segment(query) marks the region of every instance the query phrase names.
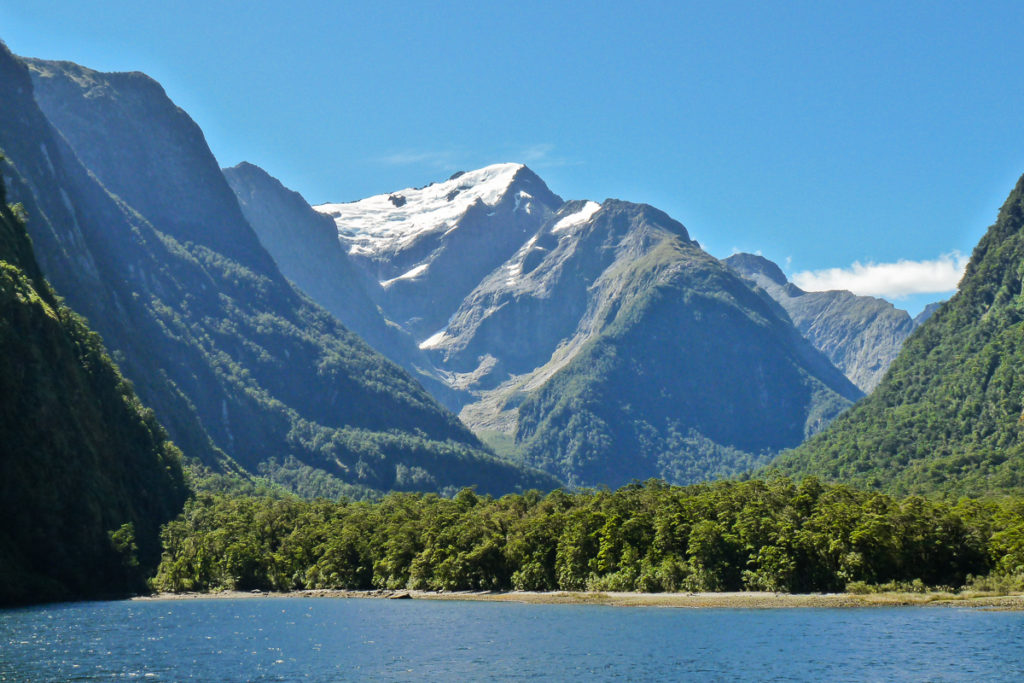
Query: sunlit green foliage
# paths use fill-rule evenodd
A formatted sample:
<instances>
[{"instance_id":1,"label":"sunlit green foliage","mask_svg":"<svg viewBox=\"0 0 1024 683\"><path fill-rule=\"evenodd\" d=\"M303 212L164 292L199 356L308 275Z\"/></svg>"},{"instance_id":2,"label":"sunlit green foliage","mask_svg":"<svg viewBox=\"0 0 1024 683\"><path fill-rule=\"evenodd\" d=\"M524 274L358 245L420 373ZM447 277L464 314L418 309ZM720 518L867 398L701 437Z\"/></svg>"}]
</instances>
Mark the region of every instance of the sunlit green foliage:
<instances>
[{"instance_id":1,"label":"sunlit green foliage","mask_svg":"<svg viewBox=\"0 0 1024 683\"><path fill-rule=\"evenodd\" d=\"M896 493L931 493L979 496L1010 492L1024 494L1024 235L1024 177L1003 205L996 222L976 247L958 293L913 334L875 392L833 423L828 430L773 462L772 470L796 476L808 474Z\"/></svg>"},{"instance_id":2,"label":"sunlit green foliage","mask_svg":"<svg viewBox=\"0 0 1024 683\"><path fill-rule=\"evenodd\" d=\"M932 586L962 586L969 576L1024 572L1024 511L1019 502L1002 504L966 501L956 505L913 497L903 499L807 481L773 480L674 487L655 480L610 491L527 493L494 499L465 489L449 500L432 494L392 493L375 502L329 502L201 494L163 531L164 557L155 581L158 588L174 591L233 589L251 590L410 588L434 590L585 590L653 591L709 590L834 591L856 582L866 585L894 582Z\"/></svg>"}]
</instances>

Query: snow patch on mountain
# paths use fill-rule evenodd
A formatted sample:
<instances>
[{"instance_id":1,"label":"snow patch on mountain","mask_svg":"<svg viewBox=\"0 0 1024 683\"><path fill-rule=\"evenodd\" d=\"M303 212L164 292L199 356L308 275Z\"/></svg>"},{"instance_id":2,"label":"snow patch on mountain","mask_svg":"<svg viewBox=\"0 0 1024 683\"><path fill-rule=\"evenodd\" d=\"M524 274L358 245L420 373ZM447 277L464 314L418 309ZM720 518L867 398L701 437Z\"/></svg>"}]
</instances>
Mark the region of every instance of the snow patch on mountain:
<instances>
[{"instance_id":1,"label":"snow patch on mountain","mask_svg":"<svg viewBox=\"0 0 1024 683\"><path fill-rule=\"evenodd\" d=\"M505 266L506 274L506 285L511 287L517 284L522 273L522 262L521 260L517 262L510 262Z\"/></svg>"},{"instance_id":2,"label":"snow patch on mountain","mask_svg":"<svg viewBox=\"0 0 1024 683\"><path fill-rule=\"evenodd\" d=\"M549 230L554 233L565 231L577 226L587 223L602 206L595 201L587 201L580 210L561 219Z\"/></svg>"},{"instance_id":3,"label":"snow patch on mountain","mask_svg":"<svg viewBox=\"0 0 1024 683\"><path fill-rule=\"evenodd\" d=\"M525 167L517 162L493 165L465 173L441 183L434 183L423 188L410 188L349 203L329 203L312 207L319 212L329 216L335 221L340 238L353 254L374 255L410 243L423 234L451 230L467 210L478 203L493 207L502 201L518 172ZM532 196L520 191L515 198L517 210L521 206L528 212L532 211Z\"/></svg>"},{"instance_id":4,"label":"snow patch on mountain","mask_svg":"<svg viewBox=\"0 0 1024 683\"><path fill-rule=\"evenodd\" d=\"M382 281L379 284L386 289L389 285L398 280L413 279L425 273L429 267L429 263L421 263L408 271L394 278Z\"/></svg>"},{"instance_id":5,"label":"snow patch on mountain","mask_svg":"<svg viewBox=\"0 0 1024 683\"><path fill-rule=\"evenodd\" d=\"M515 201L514 211L518 211L523 207L527 213L531 215L533 207L529 200L533 199L532 195L524 191L521 191L516 194ZM524 199L526 203L524 204Z\"/></svg>"},{"instance_id":6,"label":"snow patch on mountain","mask_svg":"<svg viewBox=\"0 0 1024 683\"><path fill-rule=\"evenodd\" d=\"M429 337L419 344L419 349L430 349L440 347L448 337L446 329L442 329Z\"/></svg>"}]
</instances>

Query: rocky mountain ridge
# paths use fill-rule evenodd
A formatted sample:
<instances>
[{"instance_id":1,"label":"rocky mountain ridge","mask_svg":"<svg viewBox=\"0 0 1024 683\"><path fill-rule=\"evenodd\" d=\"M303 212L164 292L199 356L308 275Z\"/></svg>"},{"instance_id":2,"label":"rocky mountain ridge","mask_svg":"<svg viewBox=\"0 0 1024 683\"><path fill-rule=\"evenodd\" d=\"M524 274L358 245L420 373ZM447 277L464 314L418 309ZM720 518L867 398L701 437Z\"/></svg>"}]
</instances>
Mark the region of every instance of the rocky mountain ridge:
<instances>
[{"instance_id":1,"label":"rocky mountain ridge","mask_svg":"<svg viewBox=\"0 0 1024 683\"><path fill-rule=\"evenodd\" d=\"M448 317L486 274L501 264L532 235L539 226L562 203L531 170L520 164L498 164L456 175L446 181L421 188L410 188L345 204L324 204L313 208L335 220L339 237L353 259L378 281L382 289L379 303L387 316L412 333L420 343L446 326Z\"/></svg>"},{"instance_id":2,"label":"rocky mountain ridge","mask_svg":"<svg viewBox=\"0 0 1024 683\"><path fill-rule=\"evenodd\" d=\"M369 489L449 487L472 482L494 489L550 480L494 459L453 416L442 411L412 379L382 359L319 306L354 322L456 408L464 420L518 461L538 466L574 485L621 484L635 477L662 476L681 483L738 470L815 432L861 394L791 326L785 315L692 241L683 226L655 208L617 200L564 202L524 165L500 164L456 175L444 182L309 211L303 200L252 166L218 170L197 126L142 74L100 74L76 65L29 60L38 102L71 151L67 159L91 194L77 214L87 218L87 250L71 245L111 303L70 281L69 287L111 332L114 348L170 425L212 464L264 471L283 480L319 478L342 492L347 484ZM64 191L64 203L74 208L80 194L39 175L32 183ZM277 262L304 283L308 300L281 274ZM334 248L323 215L334 221L342 250ZM101 205L111 225L95 223ZM68 255L49 250L57 264Z\"/></svg>"},{"instance_id":3,"label":"rocky mountain ridge","mask_svg":"<svg viewBox=\"0 0 1024 683\"><path fill-rule=\"evenodd\" d=\"M723 260L727 266L762 289L785 310L790 319L811 343L822 352L856 385L866 393L870 393L882 378L907 338L919 324L906 312L879 298L855 295L847 291L806 292L790 282L776 264L757 254L737 253Z\"/></svg>"}]
</instances>

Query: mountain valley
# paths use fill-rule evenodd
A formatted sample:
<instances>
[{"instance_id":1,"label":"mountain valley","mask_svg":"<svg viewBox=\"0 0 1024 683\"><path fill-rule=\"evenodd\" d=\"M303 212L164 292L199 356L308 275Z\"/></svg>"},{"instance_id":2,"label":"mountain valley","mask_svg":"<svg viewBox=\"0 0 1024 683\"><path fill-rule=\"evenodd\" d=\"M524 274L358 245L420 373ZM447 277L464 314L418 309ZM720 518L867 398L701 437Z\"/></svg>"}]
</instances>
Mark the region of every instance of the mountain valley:
<instances>
[{"instance_id":1,"label":"mountain valley","mask_svg":"<svg viewBox=\"0 0 1024 683\"><path fill-rule=\"evenodd\" d=\"M74 63L16 57L0 42L0 511L0 605L132 595L144 592L350 590L401 598L404 591L922 591L936 587L1021 590L1024 578L1024 176L975 250L955 295L912 316L886 301L845 291L803 291L760 254L710 255L680 221L654 206L620 199L563 199L524 163L498 163L350 202L311 204L267 171L247 161L222 169L198 124L145 73L102 73Z\"/></svg>"},{"instance_id":2,"label":"mountain valley","mask_svg":"<svg viewBox=\"0 0 1024 683\"><path fill-rule=\"evenodd\" d=\"M384 315L413 336L451 392L439 397L455 404L463 421L511 459L541 467L572 485L620 485L634 479L661 477L680 484L738 472L819 430L861 394L769 303L758 298L746 283L693 242L682 225L652 207L617 201L561 201L534 172L519 164L500 164L456 175L446 181L343 204L326 204L312 208L333 219L349 260L380 287L368 286ZM273 257L287 259L286 250L269 245ZM746 391L751 380L760 390ZM260 201L248 194L242 202Z\"/></svg>"},{"instance_id":3,"label":"mountain valley","mask_svg":"<svg viewBox=\"0 0 1024 683\"><path fill-rule=\"evenodd\" d=\"M898 493L986 496L1024 492L1024 253L1024 177L1010 193L993 224L975 248L957 293L928 317L908 340L876 390L822 433L772 462L770 472L795 476L815 476Z\"/></svg>"},{"instance_id":4,"label":"mountain valley","mask_svg":"<svg viewBox=\"0 0 1024 683\"><path fill-rule=\"evenodd\" d=\"M745 253L720 261L703 250L682 224L652 206L617 200L563 200L524 164L504 163L455 174L446 180L354 201L313 206L253 163L219 169L197 125L144 74L101 74L79 65L3 56L12 77L0 145L12 162L3 172L14 199L23 202L43 270L108 341L112 355L191 461L214 474L261 476L305 495L367 495L396 489L450 492L471 484L492 493L529 488L613 486L655 477L680 485L744 473L818 433L879 383L902 346L933 308L916 320L882 300L839 292L803 292L766 259Z\"/></svg>"}]
</instances>

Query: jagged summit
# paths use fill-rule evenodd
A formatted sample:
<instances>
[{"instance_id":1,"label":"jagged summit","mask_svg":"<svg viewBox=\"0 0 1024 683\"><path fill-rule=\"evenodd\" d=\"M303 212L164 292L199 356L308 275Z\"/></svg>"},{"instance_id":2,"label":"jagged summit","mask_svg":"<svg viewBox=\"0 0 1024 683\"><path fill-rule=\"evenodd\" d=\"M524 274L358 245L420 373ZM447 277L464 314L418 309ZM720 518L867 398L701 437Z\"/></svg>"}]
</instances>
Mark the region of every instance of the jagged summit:
<instances>
[{"instance_id":1,"label":"jagged summit","mask_svg":"<svg viewBox=\"0 0 1024 683\"><path fill-rule=\"evenodd\" d=\"M725 261L732 269L749 276L757 274L762 275L778 285L787 285L788 279L778 265L759 254L740 252L729 256Z\"/></svg>"},{"instance_id":2,"label":"jagged summit","mask_svg":"<svg viewBox=\"0 0 1024 683\"><path fill-rule=\"evenodd\" d=\"M456 173L449 180L419 188L409 188L348 203L315 205L316 210L333 218L337 226L340 239L348 244L352 254L369 255L401 249L425 234L451 230L473 206L493 208L506 201L513 201L513 211L532 214L562 203L530 169L519 163L502 163L467 172Z\"/></svg>"}]
</instances>

